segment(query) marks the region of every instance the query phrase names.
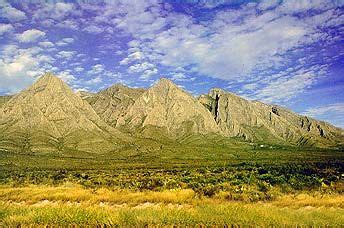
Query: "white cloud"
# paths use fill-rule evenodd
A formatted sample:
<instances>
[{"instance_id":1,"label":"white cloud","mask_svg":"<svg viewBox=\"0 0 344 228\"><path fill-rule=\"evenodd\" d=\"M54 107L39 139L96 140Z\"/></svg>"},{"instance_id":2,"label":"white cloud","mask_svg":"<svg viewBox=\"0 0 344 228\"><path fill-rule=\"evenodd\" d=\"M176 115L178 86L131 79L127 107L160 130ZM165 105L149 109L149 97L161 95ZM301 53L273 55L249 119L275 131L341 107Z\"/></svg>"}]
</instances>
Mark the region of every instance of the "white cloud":
<instances>
[{"instance_id":1,"label":"white cloud","mask_svg":"<svg viewBox=\"0 0 344 228\"><path fill-rule=\"evenodd\" d=\"M156 68L151 68L153 69L148 69L144 71L142 75L141 74L140 79L146 80L147 79L148 79L152 76L157 74L158 73L158 69Z\"/></svg>"},{"instance_id":2,"label":"white cloud","mask_svg":"<svg viewBox=\"0 0 344 228\"><path fill-rule=\"evenodd\" d=\"M63 38L62 41L68 43L73 43L74 42L74 38L69 37L67 38Z\"/></svg>"},{"instance_id":3,"label":"white cloud","mask_svg":"<svg viewBox=\"0 0 344 228\"><path fill-rule=\"evenodd\" d=\"M50 19L58 21L62 21L68 16L79 16L81 12L80 11L76 9L76 5L71 3L58 2L56 3L50 3L42 4L40 9L36 10L33 16L34 21L35 20L45 20Z\"/></svg>"},{"instance_id":4,"label":"white cloud","mask_svg":"<svg viewBox=\"0 0 344 228\"><path fill-rule=\"evenodd\" d=\"M142 60L145 58L143 53L138 49L137 51L136 49L125 58L121 61L120 60L120 65L128 65L129 63L137 61Z\"/></svg>"},{"instance_id":5,"label":"white cloud","mask_svg":"<svg viewBox=\"0 0 344 228\"><path fill-rule=\"evenodd\" d=\"M10 24L0 24L0 36L2 36L6 33L11 33L14 29L12 25Z\"/></svg>"},{"instance_id":6,"label":"white cloud","mask_svg":"<svg viewBox=\"0 0 344 228\"><path fill-rule=\"evenodd\" d=\"M63 58L68 60L72 59L72 57L77 53L74 51L60 51L59 53L58 51L57 57L59 58Z\"/></svg>"},{"instance_id":7,"label":"white cloud","mask_svg":"<svg viewBox=\"0 0 344 228\"><path fill-rule=\"evenodd\" d=\"M155 66L155 65L148 62L142 62L144 63L140 63L130 66L128 70L129 73L137 73L142 72L148 69L154 68Z\"/></svg>"},{"instance_id":8,"label":"white cloud","mask_svg":"<svg viewBox=\"0 0 344 228\"><path fill-rule=\"evenodd\" d=\"M52 42L46 41L42 41L44 42L39 42L39 45L45 48L49 48L54 47L54 44Z\"/></svg>"},{"instance_id":9,"label":"white cloud","mask_svg":"<svg viewBox=\"0 0 344 228\"><path fill-rule=\"evenodd\" d=\"M12 22L16 22L24 20L27 18L24 12L21 11L15 8L8 4L7 4L3 6L0 6L0 18L6 18L10 21Z\"/></svg>"},{"instance_id":10,"label":"white cloud","mask_svg":"<svg viewBox=\"0 0 344 228\"><path fill-rule=\"evenodd\" d=\"M283 17L268 23L264 20L258 24L259 28L249 31L252 25L249 21L245 24L240 26L234 26L230 24L222 26L214 35L208 36L203 36L209 32L207 27L199 25L191 25L175 27L161 33L149 46L155 51L160 54L159 58L162 64L169 66L180 67L195 65L199 73L213 77L227 80L240 78L249 76L252 71L259 65L270 67L278 63L279 59L274 57L276 54L281 55L307 41L305 35L310 33L308 28L301 22L292 17Z\"/></svg>"},{"instance_id":11,"label":"white cloud","mask_svg":"<svg viewBox=\"0 0 344 228\"><path fill-rule=\"evenodd\" d=\"M63 39L57 42L56 43L57 46L66 46L74 42L74 39L72 38L63 38Z\"/></svg>"},{"instance_id":12,"label":"white cloud","mask_svg":"<svg viewBox=\"0 0 344 228\"><path fill-rule=\"evenodd\" d=\"M79 72L80 72L84 71L84 68L82 67L76 67L75 66L74 71Z\"/></svg>"},{"instance_id":13,"label":"white cloud","mask_svg":"<svg viewBox=\"0 0 344 228\"><path fill-rule=\"evenodd\" d=\"M335 104L330 104L323 106L309 108L304 112L301 114L308 116L314 117L315 118L324 120L332 123L339 127L343 128L344 130L344 103L333 103Z\"/></svg>"},{"instance_id":14,"label":"white cloud","mask_svg":"<svg viewBox=\"0 0 344 228\"><path fill-rule=\"evenodd\" d=\"M318 116L323 115L329 112L336 112L339 114L344 115L344 103L334 103L336 104L331 104L324 106L322 106L314 108L310 108L303 112L303 115L307 115L315 117Z\"/></svg>"},{"instance_id":15,"label":"white cloud","mask_svg":"<svg viewBox=\"0 0 344 228\"><path fill-rule=\"evenodd\" d=\"M96 77L91 79L84 82L83 83L83 84L88 85L90 86L95 84L99 84L103 82L102 78L99 76Z\"/></svg>"},{"instance_id":16,"label":"white cloud","mask_svg":"<svg viewBox=\"0 0 344 228\"><path fill-rule=\"evenodd\" d=\"M21 42L26 43L33 42L45 36L46 34L46 33L36 29L25 30L22 34L18 34L17 37L17 39Z\"/></svg>"},{"instance_id":17,"label":"white cloud","mask_svg":"<svg viewBox=\"0 0 344 228\"><path fill-rule=\"evenodd\" d=\"M2 54L0 60L0 92L13 94L26 87L32 84L36 77L43 74L47 69L51 67L50 63L54 61L52 58L43 54L41 49L36 47L35 48L21 49L14 45L6 45L2 50Z\"/></svg>"},{"instance_id":18,"label":"white cloud","mask_svg":"<svg viewBox=\"0 0 344 228\"><path fill-rule=\"evenodd\" d=\"M258 5L257 8L261 10L266 10L272 8L273 8L279 5L280 0L265 0L261 1Z\"/></svg>"},{"instance_id":19,"label":"white cloud","mask_svg":"<svg viewBox=\"0 0 344 228\"><path fill-rule=\"evenodd\" d=\"M277 8L283 13L287 13L291 14L311 10L326 10L335 7L339 7L344 5L343 1L323 0L301 0L303 1L297 0L286 0L288 1L283 1L283 3Z\"/></svg>"},{"instance_id":20,"label":"white cloud","mask_svg":"<svg viewBox=\"0 0 344 228\"><path fill-rule=\"evenodd\" d=\"M187 80L187 78L184 73L178 72L173 72L172 75L171 79L177 81L183 81Z\"/></svg>"},{"instance_id":21,"label":"white cloud","mask_svg":"<svg viewBox=\"0 0 344 228\"><path fill-rule=\"evenodd\" d=\"M105 69L103 65L101 64L97 64L91 67L93 68L89 71L88 70L88 74L90 74L94 75L102 73Z\"/></svg>"},{"instance_id":22,"label":"white cloud","mask_svg":"<svg viewBox=\"0 0 344 228\"><path fill-rule=\"evenodd\" d=\"M76 79L70 72L69 70L67 70L57 73L57 76L63 80L63 81L67 83L71 83L75 81Z\"/></svg>"},{"instance_id":23,"label":"white cloud","mask_svg":"<svg viewBox=\"0 0 344 228\"><path fill-rule=\"evenodd\" d=\"M78 21L75 21L71 19L68 19L57 23L56 26L61 28L65 28L75 30L79 29L80 26Z\"/></svg>"},{"instance_id":24,"label":"white cloud","mask_svg":"<svg viewBox=\"0 0 344 228\"><path fill-rule=\"evenodd\" d=\"M336 19L341 15L334 9L340 4L335 1L308 0L302 1L293 1L265 0L258 3L244 4L236 9L219 10L213 19L198 22L188 15L170 12L166 12L161 9L153 11L145 6L140 10L125 13L123 17L112 19L113 23L119 28L132 35L134 39L128 43L128 56L120 61L120 65L127 65L133 62L136 63L129 67L128 72L136 72L141 68L140 64L147 61L153 64L160 64L173 69L180 68L191 69L195 73L238 83L246 82L245 89L253 89L262 88L259 97L266 100L285 101L302 92L317 82L320 73L313 71L296 72L297 68L283 75L283 80L277 76L279 69L287 68L292 60L292 55L302 52L304 47L321 40L330 42L331 37L319 27L341 25L340 20ZM291 87L290 92L276 93L280 87L277 83L283 83ZM264 74L267 81L259 84L251 82L262 78L262 73L258 77L256 72L271 72ZM311 9L317 10L315 14L304 14L301 18L293 13L305 12ZM151 8L157 8L157 3L151 3Z\"/></svg>"},{"instance_id":25,"label":"white cloud","mask_svg":"<svg viewBox=\"0 0 344 228\"><path fill-rule=\"evenodd\" d=\"M281 77L276 80L274 80L269 84L265 87L257 91L255 98L268 102L278 101L281 102L288 100L296 96L305 91L308 87L312 85L316 79L316 74L313 72L307 72L301 73L295 75L291 77Z\"/></svg>"}]
</instances>

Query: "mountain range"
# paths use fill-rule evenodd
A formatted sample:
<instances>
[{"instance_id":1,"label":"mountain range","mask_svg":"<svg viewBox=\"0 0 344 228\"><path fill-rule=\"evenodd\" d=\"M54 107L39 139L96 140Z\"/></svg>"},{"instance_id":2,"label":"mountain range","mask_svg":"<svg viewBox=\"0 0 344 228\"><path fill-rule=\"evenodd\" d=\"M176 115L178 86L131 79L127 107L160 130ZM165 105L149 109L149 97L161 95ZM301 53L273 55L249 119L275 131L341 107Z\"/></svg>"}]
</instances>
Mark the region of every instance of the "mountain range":
<instances>
[{"instance_id":1,"label":"mountain range","mask_svg":"<svg viewBox=\"0 0 344 228\"><path fill-rule=\"evenodd\" d=\"M198 97L194 97L167 79L162 78L154 85L148 89L132 88L118 84L97 93L78 92L74 93L71 88L59 78L47 72L30 87L15 95L0 97L0 151L23 153L72 153L76 151L88 154L112 152L123 150L128 147L140 148L139 143L144 141L157 143L162 145L166 142L186 143L185 139L201 137L206 141L216 138L235 140L242 142L253 143L296 146L329 147L341 147L344 143L344 131L325 122L302 116L280 106L265 104L258 101L250 101L229 92L216 88L212 89L209 93Z\"/></svg>"}]
</instances>

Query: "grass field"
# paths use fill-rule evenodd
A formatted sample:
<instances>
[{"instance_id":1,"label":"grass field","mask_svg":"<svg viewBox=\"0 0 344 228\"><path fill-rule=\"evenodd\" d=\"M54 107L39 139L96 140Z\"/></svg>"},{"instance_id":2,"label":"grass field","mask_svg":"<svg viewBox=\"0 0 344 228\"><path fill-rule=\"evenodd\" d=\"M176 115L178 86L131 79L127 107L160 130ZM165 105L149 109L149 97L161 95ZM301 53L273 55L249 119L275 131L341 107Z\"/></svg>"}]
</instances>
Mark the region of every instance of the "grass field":
<instances>
[{"instance_id":1,"label":"grass field","mask_svg":"<svg viewBox=\"0 0 344 228\"><path fill-rule=\"evenodd\" d=\"M255 149L240 147L228 150L218 147L200 149L182 148L188 152L187 156L182 156L182 152L176 147L166 146L162 150L152 148L150 152L131 150L119 154L93 155L82 158L77 155L26 154L0 153L0 225L37 224L53 224L60 225L73 224L86 225L105 224L128 225L177 225L200 224L211 225L215 224L242 225L344 225L344 181L343 151L337 150L298 149L267 146Z\"/></svg>"},{"instance_id":2,"label":"grass field","mask_svg":"<svg viewBox=\"0 0 344 228\"><path fill-rule=\"evenodd\" d=\"M199 224L210 225L214 224L241 225L307 225L311 226L340 225L344 224L344 196L339 194L331 195L312 195L306 194L286 195L273 201L253 203L229 201L220 193L211 198L202 197L197 199L195 192L189 189L172 191L154 192L150 191L142 192L136 192L125 190L116 190L102 189L92 190L66 183L64 186L53 187L45 186L31 186L19 188L4 186L0 187L0 211L1 225L32 224L48 224L63 225L70 224L91 225L100 224L133 225L170 225L177 224L182 225Z\"/></svg>"}]
</instances>

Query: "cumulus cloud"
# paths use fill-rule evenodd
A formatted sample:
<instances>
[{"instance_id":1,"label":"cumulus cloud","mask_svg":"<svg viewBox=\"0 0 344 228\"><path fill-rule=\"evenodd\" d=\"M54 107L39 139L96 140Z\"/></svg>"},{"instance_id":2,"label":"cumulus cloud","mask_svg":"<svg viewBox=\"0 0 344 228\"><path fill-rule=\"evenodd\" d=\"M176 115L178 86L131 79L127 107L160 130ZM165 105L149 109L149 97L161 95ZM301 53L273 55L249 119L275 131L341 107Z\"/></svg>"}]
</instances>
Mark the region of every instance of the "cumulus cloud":
<instances>
[{"instance_id":1,"label":"cumulus cloud","mask_svg":"<svg viewBox=\"0 0 344 228\"><path fill-rule=\"evenodd\" d=\"M101 64L97 64L91 67L93 68L89 71L88 70L88 74L95 75L102 73L105 69L103 65Z\"/></svg>"},{"instance_id":2,"label":"cumulus cloud","mask_svg":"<svg viewBox=\"0 0 344 228\"><path fill-rule=\"evenodd\" d=\"M74 71L79 72L80 72L84 71L84 68L82 67L76 67L75 66Z\"/></svg>"},{"instance_id":3,"label":"cumulus cloud","mask_svg":"<svg viewBox=\"0 0 344 228\"><path fill-rule=\"evenodd\" d=\"M63 39L57 42L56 43L57 46L66 46L74 42L74 38L63 38Z\"/></svg>"},{"instance_id":4,"label":"cumulus cloud","mask_svg":"<svg viewBox=\"0 0 344 228\"><path fill-rule=\"evenodd\" d=\"M62 21L64 19L69 16L76 16L80 15L80 11L76 10L76 5L71 3L58 2L56 3L48 3L42 4L40 8L34 12L33 19L36 20L43 20L50 19L58 21Z\"/></svg>"},{"instance_id":5,"label":"cumulus cloud","mask_svg":"<svg viewBox=\"0 0 344 228\"><path fill-rule=\"evenodd\" d=\"M50 48L55 46L52 42L48 41L42 41L44 42L39 42L39 45L45 48Z\"/></svg>"},{"instance_id":6,"label":"cumulus cloud","mask_svg":"<svg viewBox=\"0 0 344 228\"><path fill-rule=\"evenodd\" d=\"M46 33L36 29L25 30L22 34L18 34L17 37L17 39L21 42L26 43L33 42L38 40L46 35Z\"/></svg>"},{"instance_id":7,"label":"cumulus cloud","mask_svg":"<svg viewBox=\"0 0 344 228\"><path fill-rule=\"evenodd\" d=\"M143 72L143 73L140 77L140 79L146 80L150 78L158 73L158 69L156 68L151 68L153 69L148 69Z\"/></svg>"},{"instance_id":8,"label":"cumulus cloud","mask_svg":"<svg viewBox=\"0 0 344 228\"><path fill-rule=\"evenodd\" d=\"M66 71L62 71L58 73L57 72L57 76L63 80L64 82L71 83L75 81L77 79L72 75L70 70L64 70Z\"/></svg>"},{"instance_id":9,"label":"cumulus cloud","mask_svg":"<svg viewBox=\"0 0 344 228\"><path fill-rule=\"evenodd\" d=\"M187 80L187 78L185 74L181 72L173 72L172 75L171 79L175 81L183 81Z\"/></svg>"},{"instance_id":10,"label":"cumulus cloud","mask_svg":"<svg viewBox=\"0 0 344 228\"><path fill-rule=\"evenodd\" d=\"M137 73L142 72L148 69L156 67L155 66L155 65L148 62L142 62L144 63L140 63L130 66L128 70L129 73Z\"/></svg>"},{"instance_id":11,"label":"cumulus cloud","mask_svg":"<svg viewBox=\"0 0 344 228\"><path fill-rule=\"evenodd\" d=\"M6 45L2 50L2 54L0 60L0 93L6 93L13 94L26 87L30 85L35 79L37 77L43 74L47 70L51 68L51 63L55 60L49 56L43 54L41 49L36 47L32 48L22 49L15 45Z\"/></svg>"},{"instance_id":12,"label":"cumulus cloud","mask_svg":"<svg viewBox=\"0 0 344 228\"><path fill-rule=\"evenodd\" d=\"M15 8L8 4L6 4L2 6L0 4L0 18L5 18L12 22L16 22L24 20L27 18L24 12L21 11Z\"/></svg>"},{"instance_id":13,"label":"cumulus cloud","mask_svg":"<svg viewBox=\"0 0 344 228\"><path fill-rule=\"evenodd\" d=\"M59 53L58 51L57 57L59 58L63 58L69 60L73 58L71 57L74 57L76 53L75 51L60 51Z\"/></svg>"},{"instance_id":14,"label":"cumulus cloud","mask_svg":"<svg viewBox=\"0 0 344 228\"><path fill-rule=\"evenodd\" d=\"M13 31L14 29L12 25L8 24L0 24L0 36L4 35L5 33L9 33Z\"/></svg>"}]
</instances>

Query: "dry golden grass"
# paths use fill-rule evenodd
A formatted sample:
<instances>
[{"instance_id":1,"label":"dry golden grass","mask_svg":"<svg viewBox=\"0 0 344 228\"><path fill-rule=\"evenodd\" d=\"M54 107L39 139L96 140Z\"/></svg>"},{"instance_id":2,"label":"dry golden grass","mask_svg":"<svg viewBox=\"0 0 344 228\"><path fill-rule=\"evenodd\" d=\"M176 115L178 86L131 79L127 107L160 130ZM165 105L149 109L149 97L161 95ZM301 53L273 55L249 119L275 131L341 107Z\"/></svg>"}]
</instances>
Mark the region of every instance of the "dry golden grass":
<instances>
[{"instance_id":1,"label":"dry golden grass","mask_svg":"<svg viewBox=\"0 0 344 228\"><path fill-rule=\"evenodd\" d=\"M32 186L16 188L4 186L0 186L0 201L9 201L20 202L25 201L26 204L33 204L43 200L68 202L84 202L95 203L106 202L114 204L128 203L132 204L136 204L148 202L155 203L187 203L194 199L195 193L191 189L179 190L168 190L160 192L147 191L141 192L137 192L126 190L111 190L104 188L96 189L86 189L77 185L67 183L65 185L56 187L48 186Z\"/></svg>"},{"instance_id":2,"label":"dry golden grass","mask_svg":"<svg viewBox=\"0 0 344 228\"><path fill-rule=\"evenodd\" d=\"M95 190L85 189L78 185L66 184L58 187L44 186L31 186L19 188L15 188L8 186L0 186L0 225L27 224L55 224L59 225L72 224L88 225L101 224L134 225L157 224L221 224L276 225L344 225L344 195L303 194L282 196L273 201L253 203L237 202L229 201L219 195L213 198L198 198L193 191L188 189L184 190L156 192L135 192L127 190L119 190L99 189Z\"/></svg>"}]
</instances>

